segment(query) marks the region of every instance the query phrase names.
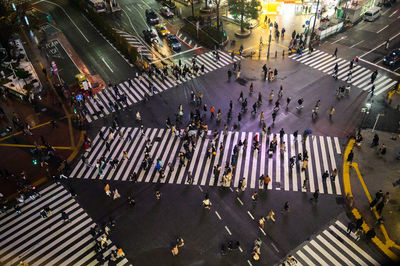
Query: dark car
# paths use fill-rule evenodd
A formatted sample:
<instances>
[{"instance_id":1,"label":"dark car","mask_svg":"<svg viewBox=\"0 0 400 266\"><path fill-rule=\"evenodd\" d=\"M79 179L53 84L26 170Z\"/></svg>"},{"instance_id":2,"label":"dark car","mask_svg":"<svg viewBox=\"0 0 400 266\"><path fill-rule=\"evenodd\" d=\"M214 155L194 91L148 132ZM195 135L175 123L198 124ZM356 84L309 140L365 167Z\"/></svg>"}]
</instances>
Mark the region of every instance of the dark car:
<instances>
[{"instance_id":1,"label":"dark car","mask_svg":"<svg viewBox=\"0 0 400 266\"><path fill-rule=\"evenodd\" d=\"M147 23L152 24L150 25L155 25L159 23L159 19L157 15L154 11L155 10L147 9L146 11L146 15Z\"/></svg>"},{"instance_id":2,"label":"dark car","mask_svg":"<svg viewBox=\"0 0 400 266\"><path fill-rule=\"evenodd\" d=\"M400 48L399 48L392 50L388 55L384 57L383 62L384 64L390 66L388 67L393 67L399 64L400 62Z\"/></svg>"},{"instance_id":3,"label":"dark car","mask_svg":"<svg viewBox=\"0 0 400 266\"><path fill-rule=\"evenodd\" d=\"M178 51L181 49L181 44L178 39L175 35L170 35L169 37L168 35L167 41L169 45L173 50Z\"/></svg>"},{"instance_id":4,"label":"dark car","mask_svg":"<svg viewBox=\"0 0 400 266\"><path fill-rule=\"evenodd\" d=\"M157 36L156 32L152 29L145 29L147 30L143 30L143 35L146 42L150 44L152 43L156 43L158 42L157 37Z\"/></svg>"}]
</instances>

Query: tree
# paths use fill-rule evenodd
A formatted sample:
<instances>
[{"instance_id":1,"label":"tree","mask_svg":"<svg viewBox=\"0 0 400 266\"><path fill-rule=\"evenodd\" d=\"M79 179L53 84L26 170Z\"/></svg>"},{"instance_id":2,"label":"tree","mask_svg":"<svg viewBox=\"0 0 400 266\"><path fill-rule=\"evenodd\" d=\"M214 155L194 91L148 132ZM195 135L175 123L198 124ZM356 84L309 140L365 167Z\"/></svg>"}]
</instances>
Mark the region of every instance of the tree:
<instances>
[{"instance_id":1,"label":"tree","mask_svg":"<svg viewBox=\"0 0 400 266\"><path fill-rule=\"evenodd\" d=\"M258 12L260 4L258 0L228 0L228 4L229 12L234 15L234 16L236 20L239 15L240 17L240 22L241 32L245 31L244 30L245 22L250 19L257 19L258 17ZM244 20L246 17L246 21Z\"/></svg>"},{"instance_id":2,"label":"tree","mask_svg":"<svg viewBox=\"0 0 400 266\"><path fill-rule=\"evenodd\" d=\"M194 19L194 0L189 0L190 4L191 4L192 16Z\"/></svg>"},{"instance_id":3,"label":"tree","mask_svg":"<svg viewBox=\"0 0 400 266\"><path fill-rule=\"evenodd\" d=\"M220 20L219 11L221 0L213 0L213 1L216 6L216 10L217 22L217 27L219 33L220 30Z\"/></svg>"}]
</instances>

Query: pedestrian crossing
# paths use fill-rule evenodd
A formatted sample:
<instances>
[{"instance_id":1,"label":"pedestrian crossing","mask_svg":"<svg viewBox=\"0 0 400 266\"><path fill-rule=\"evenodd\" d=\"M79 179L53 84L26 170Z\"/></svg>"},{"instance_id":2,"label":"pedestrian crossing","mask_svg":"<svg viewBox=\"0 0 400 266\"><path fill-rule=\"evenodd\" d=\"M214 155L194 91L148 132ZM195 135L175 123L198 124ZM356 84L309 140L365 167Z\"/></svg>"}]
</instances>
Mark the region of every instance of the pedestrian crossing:
<instances>
[{"instance_id":1,"label":"pedestrian crossing","mask_svg":"<svg viewBox=\"0 0 400 266\"><path fill-rule=\"evenodd\" d=\"M311 238L298 249L291 253L291 254L298 263L289 265L306 265L310 266L319 265L380 265L379 260L376 256L368 253L367 251L360 247L360 244L357 240L357 236L352 231L349 235L347 232L347 224L339 220L336 220L320 233Z\"/></svg>"},{"instance_id":2,"label":"pedestrian crossing","mask_svg":"<svg viewBox=\"0 0 400 266\"><path fill-rule=\"evenodd\" d=\"M97 265L102 258L109 259L111 252L117 248L109 239L101 251L96 252L96 238L90 232L95 225L94 222L76 200L72 197L70 192L58 183L53 183L44 188L39 191L41 197L36 197L35 199L27 198L23 203L19 203L21 213L19 214L12 210L0 214L0 265L16 265L21 262L26 262L26 265ZM114 262L118 265L131 265L125 257L120 257ZM48 213L48 218L41 218L41 212L47 205L50 209L52 214ZM68 216L69 222L64 220L61 214L64 211ZM98 237L102 240L102 235Z\"/></svg>"},{"instance_id":3,"label":"pedestrian crossing","mask_svg":"<svg viewBox=\"0 0 400 266\"><path fill-rule=\"evenodd\" d=\"M193 49L197 48L199 47L196 42L179 30L178 31L176 35L178 39L179 37L179 41L180 40L185 43Z\"/></svg>"},{"instance_id":4,"label":"pedestrian crossing","mask_svg":"<svg viewBox=\"0 0 400 266\"><path fill-rule=\"evenodd\" d=\"M117 102L124 108L141 101L145 98L145 95L151 95L160 93L178 85L186 82L210 72L218 69L239 60L241 57L235 56L232 60L231 56L224 52L219 51L220 58L217 62L212 52L204 53L196 56L196 61L199 67L204 66L204 72L200 70L196 73L193 73L184 77L182 75L178 80L170 74L163 79L157 76L149 76L143 72L142 78L133 78L131 84L128 80L117 85L120 92L128 97L126 102L121 101L120 96L117 95L114 90L107 88L95 94L92 98L88 98L85 102L86 118L89 123L116 111ZM191 58L182 59L182 66L186 65L192 66Z\"/></svg>"},{"instance_id":5,"label":"pedestrian crossing","mask_svg":"<svg viewBox=\"0 0 400 266\"><path fill-rule=\"evenodd\" d=\"M126 32L120 30L116 30L118 34L127 40L127 42L138 49L139 54L145 57L147 57L148 60L152 61L153 56L152 52L147 45L143 44L141 40L137 37Z\"/></svg>"},{"instance_id":6,"label":"pedestrian crossing","mask_svg":"<svg viewBox=\"0 0 400 266\"><path fill-rule=\"evenodd\" d=\"M110 132L110 128L103 127L100 132L105 140L98 134L92 142L90 150L85 153L86 162L80 160L69 175L70 178L97 179L128 181L130 173L137 173L139 182L187 184L188 171L192 173L193 179L193 185L210 186L221 186L222 174L225 164L231 162L234 147L240 140L246 144L239 152L235 168L233 172L231 187L238 187L240 177L245 177L249 188L263 188L259 181L260 175L267 175L272 179L267 189L291 191L313 192L317 189L322 193L342 195L341 182L339 177L333 179L327 178L323 180L322 175L326 170L331 171L338 168L337 158L341 157L341 149L338 137L314 136L309 136L304 143L300 135L296 141L292 134L284 135L282 139L285 143L286 150L280 154L279 149L280 141L278 136L278 147L276 152L270 156L268 150L268 142L272 142L273 136L260 138L260 132L236 132L228 131L224 137L224 132L220 132L215 145L217 152L214 157L207 158L207 149L213 140L210 130L206 137L198 137L196 141L196 148L193 153L192 159L184 166L180 166L178 154L183 150L183 140L178 135L173 135L170 129L158 128L148 128L143 130L136 128L119 128L122 135L114 134L113 140L109 141L109 151L105 143ZM308 166L305 171L301 171L301 162L297 162L292 169L288 159L300 153L304 154L304 148L308 153ZM151 143L150 155L153 160L153 164L149 170L141 170L141 164L144 157L146 139L150 139ZM120 163L113 167L109 162L103 167L101 176L95 165L103 155L107 161L118 159ZM165 178L161 179L155 167L158 158L162 161L165 171ZM252 147L252 140L257 133L260 141L260 152L254 151ZM215 178L213 172L213 167L219 164L222 168L221 174ZM127 153L128 158L123 160L123 151Z\"/></svg>"},{"instance_id":7,"label":"pedestrian crossing","mask_svg":"<svg viewBox=\"0 0 400 266\"><path fill-rule=\"evenodd\" d=\"M309 66L330 75L334 74L334 67L337 62L338 66L338 79L349 82L351 84L365 91L370 91L372 87L371 81L371 77L372 71L360 65L354 65L351 72L351 79L348 81L350 66L350 61L343 59L334 57L332 54L329 54L320 50L315 50L313 53L309 54L300 55L296 54L289 55L289 57L299 62ZM388 77L379 73L374 82L375 87L374 95L378 95L387 91L391 89L397 82Z\"/></svg>"}]
</instances>

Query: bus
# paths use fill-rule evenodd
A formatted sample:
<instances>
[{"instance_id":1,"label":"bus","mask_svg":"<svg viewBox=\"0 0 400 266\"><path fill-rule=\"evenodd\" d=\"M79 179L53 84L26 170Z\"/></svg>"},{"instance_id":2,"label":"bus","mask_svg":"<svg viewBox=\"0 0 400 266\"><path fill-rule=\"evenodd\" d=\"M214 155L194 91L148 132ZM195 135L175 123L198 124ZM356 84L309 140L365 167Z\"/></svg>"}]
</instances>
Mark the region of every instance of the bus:
<instances>
[{"instance_id":1,"label":"bus","mask_svg":"<svg viewBox=\"0 0 400 266\"><path fill-rule=\"evenodd\" d=\"M104 0L86 0L87 3L89 7L91 7L95 12L100 13L102 12L106 12L106 5Z\"/></svg>"}]
</instances>

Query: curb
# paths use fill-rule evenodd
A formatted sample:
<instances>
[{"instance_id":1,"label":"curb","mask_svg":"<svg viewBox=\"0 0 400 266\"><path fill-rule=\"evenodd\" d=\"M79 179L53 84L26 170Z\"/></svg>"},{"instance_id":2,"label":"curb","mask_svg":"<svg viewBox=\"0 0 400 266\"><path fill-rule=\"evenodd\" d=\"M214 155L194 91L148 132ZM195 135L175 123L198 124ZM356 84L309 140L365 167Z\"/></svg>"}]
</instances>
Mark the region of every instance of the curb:
<instances>
[{"instance_id":1,"label":"curb","mask_svg":"<svg viewBox=\"0 0 400 266\"><path fill-rule=\"evenodd\" d=\"M350 163L352 164L347 163L346 159L351 150L353 149L355 141L354 139L350 139L344 153L343 162L343 181L346 199L353 199L353 195L351 190L350 177L350 166L354 167L360 178L361 175L359 171L357 163ZM385 235L386 240L385 243L380 239L376 236L370 240L387 256L394 261L400 261L400 259L395 253L390 250L391 247L395 247L396 245L389 237ZM358 209L351 206L349 206L353 216L357 219L361 218L362 216ZM365 234L367 232L372 228L364 221L362 227ZM366 191L369 203L371 201L369 193ZM382 231L386 231L383 225L380 225ZM363 187L366 185L362 183ZM363 183L362 179L359 180Z\"/></svg>"}]
</instances>

